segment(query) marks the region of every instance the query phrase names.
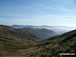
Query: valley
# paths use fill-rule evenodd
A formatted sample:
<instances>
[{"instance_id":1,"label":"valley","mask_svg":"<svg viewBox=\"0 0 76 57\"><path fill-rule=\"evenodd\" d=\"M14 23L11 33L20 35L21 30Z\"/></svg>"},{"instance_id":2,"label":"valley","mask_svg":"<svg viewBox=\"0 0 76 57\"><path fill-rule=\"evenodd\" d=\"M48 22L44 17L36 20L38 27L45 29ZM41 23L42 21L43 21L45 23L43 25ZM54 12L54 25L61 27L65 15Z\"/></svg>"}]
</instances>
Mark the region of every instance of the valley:
<instances>
[{"instance_id":1,"label":"valley","mask_svg":"<svg viewBox=\"0 0 76 57\"><path fill-rule=\"evenodd\" d=\"M12 57L10 56L15 57L59 57L59 55L57 54L62 53L72 53L76 52L76 43L75 45L76 41L76 30L71 31L60 35L58 35L51 37L48 38L43 40L42 39L37 37L34 33L29 32L27 28L27 30L23 29L16 29L9 26L1 25L0 26L0 57Z\"/></svg>"}]
</instances>

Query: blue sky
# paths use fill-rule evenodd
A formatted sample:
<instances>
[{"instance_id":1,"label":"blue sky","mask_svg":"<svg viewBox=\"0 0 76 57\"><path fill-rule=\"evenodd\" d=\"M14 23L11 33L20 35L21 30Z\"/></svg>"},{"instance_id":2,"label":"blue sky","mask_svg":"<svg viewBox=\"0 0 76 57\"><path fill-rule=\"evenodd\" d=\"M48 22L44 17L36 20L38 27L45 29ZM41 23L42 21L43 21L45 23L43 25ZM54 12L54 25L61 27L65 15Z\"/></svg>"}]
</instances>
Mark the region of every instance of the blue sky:
<instances>
[{"instance_id":1,"label":"blue sky","mask_svg":"<svg viewBox=\"0 0 76 57\"><path fill-rule=\"evenodd\" d=\"M0 0L0 24L11 25L17 24L20 25L38 25L38 26L42 25L57 26L67 26L76 27L76 0Z\"/></svg>"}]
</instances>

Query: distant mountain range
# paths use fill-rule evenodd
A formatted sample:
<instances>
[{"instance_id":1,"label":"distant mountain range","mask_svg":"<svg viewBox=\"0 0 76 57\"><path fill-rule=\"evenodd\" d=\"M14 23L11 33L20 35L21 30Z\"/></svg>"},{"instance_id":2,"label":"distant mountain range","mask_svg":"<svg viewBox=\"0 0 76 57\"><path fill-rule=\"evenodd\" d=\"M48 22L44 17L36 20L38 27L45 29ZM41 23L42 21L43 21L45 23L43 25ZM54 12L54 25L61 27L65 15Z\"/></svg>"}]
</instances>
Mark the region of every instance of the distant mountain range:
<instances>
[{"instance_id":1,"label":"distant mountain range","mask_svg":"<svg viewBox=\"0 0 76 57\"><path fill-rule=\"evenodd\" d=\"M26 25L12 25L13 28L21 29L25 29L28 30L28 31L33 33L37 35L38 37L43 38L47 38L58 35L65 33L72 30L76 29L75 27L71 27L61 26L48 26L44 25L42 26L38 26Z\"/></svg>"},{"instance_id":2,"label":"distant mountain range","mask_svg":"<svg viewBox=\"0 0 76 57\"><path fill-rule=\"evenodd\" d=\"M12 25L13 28L43 28L55 31L62 32L62 33L70 31L76 29L76 27L72 27L62 26L50 26L42 25L44 26L39 26L27 25Z\"/></svg>"},{"instance_id":3,"label":"distant mountain range","mask_svg":"<svg viewBox=\"0 0 76 57\"><path fill-rule=\"evenodd\" d=\"M33 33L38 37L42 39L46 39L53 36L56 36L58 34L56 32L50 29L44 28L43 27L45 26L37 26L25 25L27 26L21 25L14 25L11 27L18 29L26 30ZM47 27L47 26L46 25L46 27Z\"/></svg>"},{"instance_id":4,"label":"distant mountain range","mask_svg":"<svg viewBox=\"0 0 76 57\"><path fill-rule=\"evenodd\" d=\"M21 30L24 30L34 33L37 37L42 39L46 39L50 37L56 36L58 34L52 30L44 29L46 28L24 28Z\"/></svg>"}]
</instances>

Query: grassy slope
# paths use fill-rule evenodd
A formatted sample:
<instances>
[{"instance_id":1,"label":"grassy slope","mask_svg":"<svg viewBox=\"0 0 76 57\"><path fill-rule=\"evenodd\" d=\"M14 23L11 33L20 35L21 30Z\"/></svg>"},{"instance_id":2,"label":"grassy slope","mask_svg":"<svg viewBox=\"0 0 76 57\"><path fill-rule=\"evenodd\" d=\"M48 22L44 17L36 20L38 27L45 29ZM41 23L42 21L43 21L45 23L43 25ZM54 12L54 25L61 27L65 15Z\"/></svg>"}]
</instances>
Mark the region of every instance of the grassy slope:
<instances>
[{"instance_id":1,"label":"grassy slope","mask_svg":"<svg viewBox=\"0 0 76 57\"><path fill-rule=\"evenodd\" d=\"M41 43L32 48L27 49L16 52L17 54L18 56L18 54L23 55L26 57L58 57L60 56L57 54L61 53L66 53L70 52L68 53L72 52L76 52L76 30L70 32L57 36L56 36L52 38L45 40Z\"/></svg>"},{"instance_id":2,"label":"grassy slope","mask_svg":"<svg viewBox=\"0 0 76 57\"><path fill-rule=\"evenodd\" d=\"M0 25L0 56L7 55L9 55L16 54L14 53L20 50L23 50L31 47L32 45L32 47L36 45L38 43L37 39L38 40L36 36L34 34L27 31L24 31L19 29L15 29L8 26L6 26Z\"/></svg>"},{"instance_id":3,"label":"grassy slope","mask_svg":"<svg viewBox=\"0 0 76 57\"><path fill-rule=\"evenodd\" d=\"M76 30L69 32L61 35L50 38L39 43L39 42L32 40L22 40L21 38L17 38L18 36L17 37L13 35L12 37L12 35L8 36L4 36L5 35L7 34L3 34L3 35L3 37L1 33L0 36L0 52L1 50L0 55L4 55L2 56L7 55L9 56L7 57L13 56L11 57L16 57L14 56L19 57L60 57L58 55L59 53L68 52L76 52Z\"/></svg>"}]
</instances>

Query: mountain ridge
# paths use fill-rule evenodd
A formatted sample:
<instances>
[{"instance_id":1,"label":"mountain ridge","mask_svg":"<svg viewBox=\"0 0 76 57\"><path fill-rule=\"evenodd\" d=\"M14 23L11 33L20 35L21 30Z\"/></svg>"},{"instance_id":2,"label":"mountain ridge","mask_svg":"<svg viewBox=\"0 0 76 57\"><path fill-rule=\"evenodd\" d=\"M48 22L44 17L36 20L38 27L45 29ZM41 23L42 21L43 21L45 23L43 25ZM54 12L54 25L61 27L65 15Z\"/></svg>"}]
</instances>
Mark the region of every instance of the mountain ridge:
<instances>
[{"instance_id":1,"label":"mountain ridge","mask_svg":"<svg viewBox=\"0 0 76 57\"><path fill-rule=\"evenodd\" d=\"M40 28L24 28L21 30L26 30L33 33L38 37L42 39L46 39L50 37L52 37L56 35L57 35L57 33L51 30L43 28L42 29Z\"/></svg>"},{"instance_id":2,"label":"mountain ridge","mask_svg":"<svg viewBox=\"0 0 76 57\"><path fill-rule=\"evenodd\" d=\"M72 27L62 26L46 26L48 25L39 26L27 25L12 25L13 28L18 28L20 27L18 26L23 26L19 28L42 28L43 28L55 31L57 34L62 34L66 32L68 32L75 29L76 27Z\"/></svg>"}]
</instances>

